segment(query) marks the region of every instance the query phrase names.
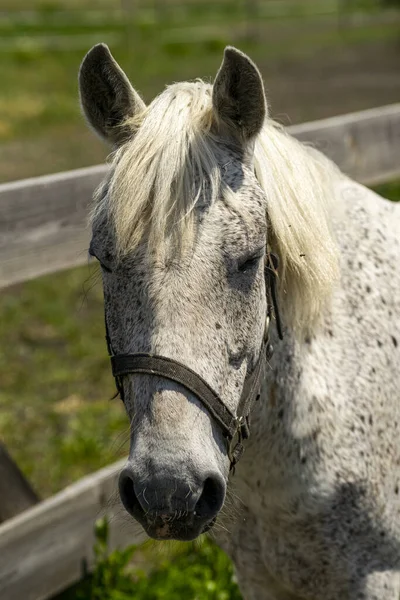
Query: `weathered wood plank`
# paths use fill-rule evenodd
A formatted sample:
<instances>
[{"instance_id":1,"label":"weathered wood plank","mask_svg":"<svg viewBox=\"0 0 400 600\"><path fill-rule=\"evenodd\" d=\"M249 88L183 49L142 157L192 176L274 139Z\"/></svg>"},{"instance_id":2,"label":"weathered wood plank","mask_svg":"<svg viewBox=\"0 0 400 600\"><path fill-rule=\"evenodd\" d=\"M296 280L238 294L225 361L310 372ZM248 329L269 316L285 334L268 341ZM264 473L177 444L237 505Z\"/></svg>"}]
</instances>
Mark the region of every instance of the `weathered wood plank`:
<instances>
[{"instance_id":1,"label":"weathered wood plank","mask_svg":"<svg viewBox=\"0 0 400 600\"><path fill-rule=\"evenodd\" d=\"M0 185L0 288L42 275L85 263L87 259L88 233L86 227L88 207L93 191L107 171L105 164L94 167ZM379 108L290 127L289 131L299 139L314 144L339 164L344 171L354 178L364 183L370 184L400 175L400 104Z\"/></svg>"},{"instance_id":2,"label":"weathered wood plank","mask_svg":"<svg viewBox=\"0 0 400 600\"><path fill-rule=\"evenodd\" d=\"M294 126L288 129L292 134L303 142L310 142L332 159L342 170L353 178L367 185L372 185L378 182L385 181L400 175L400 103L386 106Z\"/></svg>"},{"instance_id":3,"label":"weathered wood plank","mask_svg":"<svg viewBox=\"0 0 400 600\"><path fill-rule=\"evenodd\" d=\"M45 274L85 263L87 259L88 235L86 227L88 208L93 192L107 171L106 165L92 167L0 185L0 288Z\"/></svg>"},{"instance_id":4,"label":"weathered wood plank","mask_svg":"<svg viewBox=\"0 0 400 600\"><path fill-rule=\"evenodd\" d=\"M39 502L39 498L26 479L8 452L4 445L0 442L0 523L17 515Z\"/></svg>"},{"instance_id":5,"label":"weathered wood plank","mask_svg":"<svg viewBox=\"0 0 400 600\"><path fill-rule=\"evenodd\" d=\"M45 600L81 578L93 563L94 525L96 519L106 514L110 522L110 546L114 547L143 542L146 538L125 512L116 495L118 474L124 463L120 461L93 474L68 487L58 494L0 525L0 599L5 600Z\"/></svg>"}]
</instances>

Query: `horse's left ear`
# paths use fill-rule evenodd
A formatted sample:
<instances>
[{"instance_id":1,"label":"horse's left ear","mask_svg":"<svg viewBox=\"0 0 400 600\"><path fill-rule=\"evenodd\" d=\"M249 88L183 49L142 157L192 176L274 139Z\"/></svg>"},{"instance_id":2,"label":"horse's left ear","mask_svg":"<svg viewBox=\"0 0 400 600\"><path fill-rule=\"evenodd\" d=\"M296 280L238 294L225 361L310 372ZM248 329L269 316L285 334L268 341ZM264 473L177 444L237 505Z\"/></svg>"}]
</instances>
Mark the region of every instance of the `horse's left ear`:
<instances>
[{"instance_id":1,"label":"horse's left ear","mask_svg":"<svg viewBox=\"0 0 400 600\"><path fill-rule=\"evenodd\" d=\"M218 72L214 83L212 99L215 118L219 129L227 128L244 142L248 141L259 133L263 125L267 109L263 83L259 70L247 55L233 47L226 47L222 64Z\"/></svg>"}]
</instances>

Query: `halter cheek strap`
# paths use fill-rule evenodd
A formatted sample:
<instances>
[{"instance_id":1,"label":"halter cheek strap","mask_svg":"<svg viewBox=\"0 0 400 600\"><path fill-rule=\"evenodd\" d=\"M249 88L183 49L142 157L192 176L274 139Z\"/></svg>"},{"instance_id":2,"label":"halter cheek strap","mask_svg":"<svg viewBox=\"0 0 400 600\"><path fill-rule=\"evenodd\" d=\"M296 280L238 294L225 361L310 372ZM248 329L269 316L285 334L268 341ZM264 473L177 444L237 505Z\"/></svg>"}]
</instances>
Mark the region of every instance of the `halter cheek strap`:
<instances>
[{"instance_id":1,"label":"halter cheek strap","mask_svg":"<svg viewBox=\"0 0 400 600\"><path fill-rule=\"evenodd\" d=\"M232 470L242 455L244 448L243 443L250 435L249 417L254 404L260 397L260 391L262 379L267 360L271 358L273 350L268 338L269 324L272 310L274 311L278 335L282 340L282 330L276 295L276 279L278 264L277 256L268 253L265 268L265 275L268 300L268 311L262 345L257 362L253 369L246 374L242 392L235 416L225 405L220 397L204 379L194 371L176 360L162 356L142 353L128 354L114 354L108 329L107 319L105 318L107 346L111 361L112 371L120 397L124 401L123 377L132 374L144 374L163 377L179 384L198 398L206 409L221 428L227 441L229 458Z\"/></svg>"}]
</instances>

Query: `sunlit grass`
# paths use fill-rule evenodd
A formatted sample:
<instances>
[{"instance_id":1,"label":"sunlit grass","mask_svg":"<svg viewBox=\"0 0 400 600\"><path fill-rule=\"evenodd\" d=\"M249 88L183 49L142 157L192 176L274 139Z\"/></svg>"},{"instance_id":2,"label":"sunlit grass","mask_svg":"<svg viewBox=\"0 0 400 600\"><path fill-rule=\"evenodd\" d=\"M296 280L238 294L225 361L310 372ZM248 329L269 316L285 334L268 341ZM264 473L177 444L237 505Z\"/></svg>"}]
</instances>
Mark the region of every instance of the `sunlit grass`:
<instances>
[{"instance_id":1,"label":"sunlit grass","mask_svg":"<svg viewBox=\"0 0 400 600\"><path fill-rule=\"evenodd\" d=\"M99 284L93 288L89 268L85 267L35 280L2 293L0 300L0 420L0 436L42 497L51 494L87 473L111 462L127 452L128 424L120 400L110 400L114 392L104 340L102 308L102 293Z\"/></svg>"}]
</instances>

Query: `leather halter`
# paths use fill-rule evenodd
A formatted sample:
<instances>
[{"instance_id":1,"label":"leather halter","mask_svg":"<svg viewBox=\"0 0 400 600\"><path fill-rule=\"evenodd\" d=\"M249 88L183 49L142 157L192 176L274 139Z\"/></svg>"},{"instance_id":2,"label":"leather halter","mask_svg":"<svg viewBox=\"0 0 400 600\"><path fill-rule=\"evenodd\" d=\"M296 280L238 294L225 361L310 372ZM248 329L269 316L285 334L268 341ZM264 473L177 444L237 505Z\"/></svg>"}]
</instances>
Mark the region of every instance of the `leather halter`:
<instances>
[{"instance_id":1,"label":"leather halter","mask_svg":"<svg viewBox=\"0 0 400 600\"><path fill-rule=\"evenodd\" d=\"M269 325L273 309L274 313L278 335L282 340L282 330L276 295L276 282L278 263L278 256L268 252L264 269L268 302L268 309L265 330L262 344L257 362L253 369L246 374L243 388L235 416L224 404L221 398L203 378L190 368L175 360L167 357L145 353L125 354L115 354L113 350L106 317L105 321L107 346L111 361L112 372L116 382L117 391L124 402L124 396L123 377L129 374L145 374L163 377L179 384L198 398L206 409L221 428L228 445L228 451L231 471L242 456L244 450L243 441L249 438L250 432L249 423L250 413L255 402L259 400L262 377L267 361L272 357L273 349L268 337Z\"/></svg>"}]
</instances>

